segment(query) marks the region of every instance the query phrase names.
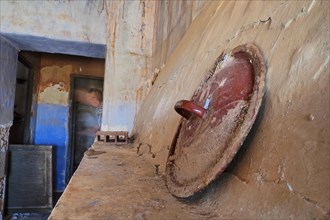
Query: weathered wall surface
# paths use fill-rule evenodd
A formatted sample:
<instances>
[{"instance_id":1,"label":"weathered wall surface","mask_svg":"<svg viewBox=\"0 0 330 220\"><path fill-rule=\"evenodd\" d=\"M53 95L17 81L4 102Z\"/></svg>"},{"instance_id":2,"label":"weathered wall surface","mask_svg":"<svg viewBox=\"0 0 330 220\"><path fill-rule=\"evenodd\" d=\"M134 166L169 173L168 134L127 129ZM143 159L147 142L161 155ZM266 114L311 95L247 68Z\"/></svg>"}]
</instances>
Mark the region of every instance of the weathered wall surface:
<instances>
[{"instance_id":1,"label":"weathered wall surface","mask_svg":"<svg viewBox=\"0 0 330 220\"><path fill-rule=\"evenodd\" d=\"M42 54L40 68L41 68L40 77L40 81L38 91L38 102L35 144L51 144L55 146L56 176L56 180L55 189L62 192L66 184L67 153L69 145L69 114L70 102L69 98L70 88L70 78L72 74L103 77L104 75L104 60L80 57L76 57L61 55Z\"/></svg>"},{"instance_id":2,"label":"weathered wall surface","mask_svg":"<svg viewBox=\"0 0 330 220\"><path fill-rule=\"evenodd\" d=\"M0 73L0 125L12 124L13 116L13 112L15 96L16 74L17 63L18 53L17 49L8 43L4 38L0 37L1 42L0 43L0 60L1 64Z\"/></svg>"},{"instance_id":3,"label":"weathered wall surface","mask_svg":"<svg viewBox=\"0 0 330 220\"><path fill-rule=\"evenodd\" d=\"M131 131L133 127L133 122L141 104L149 92L159 72L169 56L177 45L187 29L202 7L208 1L149 1L142 0L138 1L112 1L108 6L107 31L108 35L107 42L107 53L106 74L105 78L103 119L102 130L116 130L114 131L126 130Z\"/></svg>"},{"instance_id":4,"label":"weathered wall surface","mask_svg":"<svg viewBox=\"0 0 330 220\"><path fill-rule=\"evenodd\" d=\"M15 95L16 76L17 62L18 53L17 49L8 43L4 38L0 37L0 219L2 219L4 212L4 200L6 184L6 157L8 149L8 144L9 130L12 124L13 119L13 115Z\"/></svg>"},{"instance_id":5,"label":"weathered wall surface","mask_svg":"<svg viewBox=\"0 0 330 220\"><path fill-rule=\"evenodd\" d=\"M1 32L21 34L46 37L50 38L82 42L80 41L85 41L102 44L105 44L106 35L105 28L106 11L105 10L104 1L92 1L88 0L80 1L55 1L51 0L41 1L20 1L10 0L8 1L1 1L0 13L1 17Z\"/></svg>"},{"instance_id":6,"label":"weathered wall surface","mask_svg":"<svg viewBox=\"0 0 330 220\"><path fill-rule=\"evenodd\" d=\"M104 100L102 124L102 130L127 131L131 131L133 124L135 115L142 100L144 83L147 77L147 73L151 70L151 63L153 30L154 2L141 0L142 1L112 1L109 5L109 12L107 28L108 33L107 44L106 71L104 87Z\"/></svg>"},{"instance_id":7,"label":"weathered wall surface","mask_svg":"<svg viewBox=\"0 0 330 220\"><path fill-rule=\"evenodd\" d=\"M105 54L106 32L105 33L106 10L106 1L93 1L89 0L77 1L55 1L51 0L41 1L22 1L10 0L0 2L0 7L1 25L0 30L1 34L16 44L19 49L42 52L61 53L90 56L95 57L100 57L104 58Z\"/></svg>"},{"instance_id":8,"label":"weathered wall surface","mask_svg":"<svg viewBox=\"0 0 330 220\"><path fill-rule=\"evenodd\" d=\"M232 165L194 204L194 212L220 218L329 218L330 159L329 154L330 141L329 78L329 11L330 3L326 1L274 1L270 2L254 1L212 1L207 4L193 22L180 43L169 58L144 102L138 114L134 129L138 137L137 143L143 143L140 152L148 152L147 144L151 145L151 154L144 154L155 163L160 163L163 172L169 146L177 128L180 118L173 109L175 102L181 99L190 99L193 93L212 66L215 60L222 52L226 52L241 44L253 42L260 48L267 63L267 90L264 106L259 116L259 120L248 140L245 148L234 161ZM155 158L150 157L154 154Z\"/></svg>"},{"instance_id":9,"label":"weathered wall surface","mask_svg":"<svg viewBox=\"0 0 330 220\"><path fill-rule=\"evenodd\" d=\"M155 24L153 46L153 68L157 68L159 69L166 63L167 59L171 54L174 50L186 32L191 23L199 13L203 6L209 2L206 0L197 0L193 1L156 1L155 14Z\"/></svg>"}]
</instances>

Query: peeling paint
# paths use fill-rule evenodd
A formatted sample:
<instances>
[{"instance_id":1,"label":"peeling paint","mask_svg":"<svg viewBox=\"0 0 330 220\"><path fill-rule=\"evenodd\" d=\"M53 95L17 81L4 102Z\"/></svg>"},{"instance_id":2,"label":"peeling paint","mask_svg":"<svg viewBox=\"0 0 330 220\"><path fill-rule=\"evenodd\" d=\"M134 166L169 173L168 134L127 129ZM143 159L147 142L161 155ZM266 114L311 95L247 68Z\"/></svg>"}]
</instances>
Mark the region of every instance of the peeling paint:
<instances>
[{"instance_id":1,"label":"peeling paint","mask_svg":"<svg viewBox=\"0 0 330 220\"><path fill-rule=\"evenodd\" d=\"M64 91L68 92L69 88L70 77L71 73L72 75L73 69L71 65L66 65L62 67L58 66L47 66L42 68L40 78L39 93L41 93L47 88L56 84L60 86L62 91Z\"/></svg>"},{"instance_id":2,"label":"peeling paint","mask_svg":"<svg viewBox=\"0 0 330 220\"><path fill-rule=\"evenodd\" d=\"M95 76L102 77L104 74L104 60L69 56L63 55L42 54L41 57L40 68L41 66L40 80L38 94L38 100L35 142L37 144L50 144L55 147L56 157L55 161L56 165L55 178L55 190L60 192L64 190L66 184L67 170L67 153L69 145L69 96L71 80L71 75L76 74L90 76Z\"/></svg>"},{"instance_id":3,"label":"peeling paint","mask_svg":"<svg viewBox=\"0 0 330 220\"><path fill-rule=\"evenodd\" d=\"M69 95L69 93L65 91L64 90L64 83L58 83L60 84L55 84L51 86L44 89L39 95L39 102L44 103L48 103L60 105L68 105Z\"/></svg>"}]
</instances>

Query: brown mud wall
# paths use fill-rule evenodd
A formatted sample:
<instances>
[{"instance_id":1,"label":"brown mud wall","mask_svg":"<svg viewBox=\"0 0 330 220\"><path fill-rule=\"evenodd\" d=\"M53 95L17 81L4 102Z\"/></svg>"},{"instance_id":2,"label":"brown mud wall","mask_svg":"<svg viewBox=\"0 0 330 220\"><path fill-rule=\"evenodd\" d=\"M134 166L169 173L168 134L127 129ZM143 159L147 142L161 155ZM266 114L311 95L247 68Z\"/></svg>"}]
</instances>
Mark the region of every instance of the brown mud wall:
<instances>
[{"instance_id":1,"label":"brown mud wall","mask_svg":"<svg viewBox=\"0 0 330 220\"><path fill-rule=\"evenodd\" d=\"M193 1L156 1L155 10L155 25L153 39L153 68L161 68L166 62L168 58L177 46L180 41L186 32L192 22L200 12L204 5L205 5L209 2L205 0L197 0Z\"/></svg>"},{"instance_id":2,"label":"brown mud wall","mask_svg":"<svg viewBox=\"0 0 330 220\"><path fill-rule=\"evenodd\" d=\"M200 13L195 19L174 51L166 61L137 115L133 131L137 138L136 143L142 143L140 153L156 164L160 164L160 171L164 172L168 150L180 119L173 109L175 102L181 99L190 99L193 93L221 53L226 53L237 46L247 43L254 43L260 48L267 64L267 90L261 111L249 137L230 168L202 194L195 205L203 205L205 214L209 210L224 218L329 218L329 202L330 142L329 138L330 126L329 101L330 97L329 86L329 52L330 2L326 1L212 1L206 3ZM156 63L163 58L154 57ZM158 54L166 53L159 50Z\"/></svg>"}]
</instances>

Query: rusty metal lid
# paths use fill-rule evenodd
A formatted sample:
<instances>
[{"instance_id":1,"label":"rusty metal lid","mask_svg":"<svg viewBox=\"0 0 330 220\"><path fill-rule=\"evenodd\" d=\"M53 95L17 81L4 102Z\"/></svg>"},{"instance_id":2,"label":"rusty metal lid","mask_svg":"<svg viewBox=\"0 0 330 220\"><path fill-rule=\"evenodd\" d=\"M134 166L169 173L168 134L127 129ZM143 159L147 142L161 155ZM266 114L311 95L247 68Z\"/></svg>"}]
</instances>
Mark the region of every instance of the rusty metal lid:
<instances>
[{"instance_id":1,"label":"rusty metal lid","mask_svg":"<svg viewBox=\"0 0 330 220\"><path fill-rule=\"evenodd\" d=\"M191 100L181 100L176 103L175 110L183 117L181 121L171 145L166 166L166 180L169 191L175 196L185 198L190 196L207 186L212 181L221 174L232 160L244 141L254 122L260 106L264 92L266 68L259 49L254 44L245 44L237 47L227 54L221 55L210 72L211 73L195 92Z\"/></svg>"}]
</instances>

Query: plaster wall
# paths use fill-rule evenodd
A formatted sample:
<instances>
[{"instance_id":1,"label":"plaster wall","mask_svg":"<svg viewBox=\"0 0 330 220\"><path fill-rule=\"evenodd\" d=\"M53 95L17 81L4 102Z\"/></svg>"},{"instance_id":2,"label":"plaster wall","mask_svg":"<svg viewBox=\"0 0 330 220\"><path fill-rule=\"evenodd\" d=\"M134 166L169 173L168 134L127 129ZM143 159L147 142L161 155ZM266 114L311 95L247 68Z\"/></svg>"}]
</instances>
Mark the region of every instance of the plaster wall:
<instances>
[{"instance_id":1,"label":"plaster wall","mask_svg":"<svg viewBox=\"0 0 330 220\"><path fill-rule=\"evenodd\" d=\"M180 118L174 111L175 102L182 99L190 99L194 91L205 77L218 56L229 51L239 45L251 42L260 47L267 64L267 92L258 120L244 146L225 173L212 184L193 204L195 213L203 213L207 216L222 218L329 218L330 160L330 121L329 38L330 16L329 11L330 3L326 1L212 1L207 3L188 29L184 36L161 70L149 94L143 103L137 115L134 130L137 137L137 142L142 144L140 152L153 163L160 164L160 171L164 172L168 150L177 128Z\"/></svg>"},{"instance_id":2,"label":"plaster wall","mask_svg":"<svg viewBox=\"0 0 330 220\"><path fill-rule=\"evenodd\" d=\"M207 1L149 1L141 0L139 1L113 1L108 4L107 31L107 56L104 95L104 100L102 126L102 130L125 131L131 132L136 114L139 110L141 104L149 92L161 69L169 56L177 45L191 23L200 11L202 7Z\"/></svg>"},{"instance_id":3,"label":"plaster wall","mask_svg":"<svg viewBox=\"0 0 330 220\"><path fill-rule=\"evenodd\" d=\"M60 55L42 54L41 56L40 69L40 79L38 89L38 99L36 127L35 144L40 144L55 145L55 161L56 165L55 178L56 179L55 188L58 191L63 191L67 182L66 175L67 170L69 139L69 114L71 102L70 97L71 76L74 74L79 75L103 77L104 75L104 59L98 59Z\"/></svg>"},{"instance_id":4,"label":"plaster wall","mask_svg":"<svg viewBox=\"0 0 330 220\"><path fill-rule=\"evenodd\" d=\"M21 1L12 0L8 1L0 1L1 28L1 32L5 33L24 34L26 35L41 36L49 38L80 42L85 41L101 44L105 44L106 35L105 28L106 13L104 1L93 1L89 0L79 1L55 1L51 0L41 1Z\"/></svg>"},{"instance_id":5,"label":"plaster wall","mask_svg":"<svg viewBox=\"0 0 330 220\"><path fill-rule=\"evenodd\" d=\"M48 0L42 1L11 0L7 1L0 1L0 14L1 18L0 33L8 39L20 49L32 51L80 55L103 58L105 57L105 52L106 34L105 30L106 12L106 1L95 1L91 0L75 1L58 1Z\"/></svg>"},{"instance_id":6,"label":"plaster wall","mask_svg":"<svg viewBox=\"0 0 330 220\"><path fill-rule=\"evenodd\" d=\"M168 58L174 50L186 32L191 23L199 13L205 4L209 2L206 0L195 0L193 1L156 1L155 14L155 23L153 43L153 68L157 68L160 69L166 62Z\"/></svg>"},{"instance_id":7,"label":"plaster wall","mask_svg":"<svg viewBox=\"0 0 330 220\"><path fill-rule=\"evenodd\" d=\"M107 30L108 35L107 42L106 72L104 86L104 100L102 124L102 130L127 131L131 131L133 124L135 115L142 100L144 83L147 78L147 73L151 71L152 40L153 33L155 3L152 1L142 1L112 1L108 7L109 11Z\"/></svg>"}]
</instances>

